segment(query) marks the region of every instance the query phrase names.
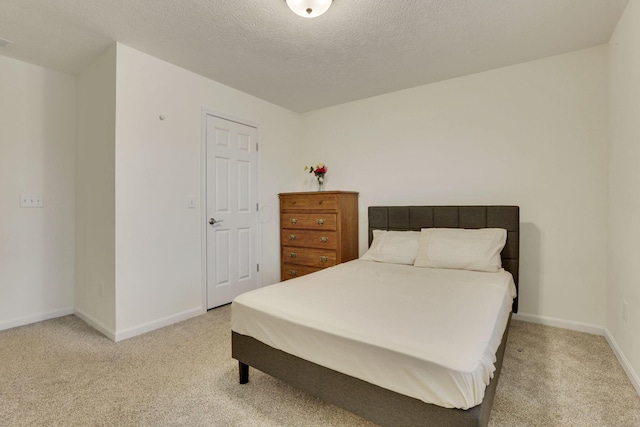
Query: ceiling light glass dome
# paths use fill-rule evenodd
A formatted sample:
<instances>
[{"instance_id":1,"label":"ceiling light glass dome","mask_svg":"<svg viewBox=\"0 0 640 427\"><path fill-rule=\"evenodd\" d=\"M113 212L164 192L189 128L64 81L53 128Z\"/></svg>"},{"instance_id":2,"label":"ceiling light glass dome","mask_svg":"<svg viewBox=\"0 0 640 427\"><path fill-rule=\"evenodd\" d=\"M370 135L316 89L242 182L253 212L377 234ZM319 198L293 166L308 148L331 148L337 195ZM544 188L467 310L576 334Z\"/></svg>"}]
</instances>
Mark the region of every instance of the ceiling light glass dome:
<instances>
[{"instance_id":1,"label":"ceiling light glass dome","mask_svg":"<svg viewBox=\"0 0 640 427\"><path fill-rule=\"evenodd\" d=\"M286 0L287 4L292 11L298 15L307 18L313 18L319 16L323 14L328 10L332 3L332 0Z\"/></svg>"}]
</instances>

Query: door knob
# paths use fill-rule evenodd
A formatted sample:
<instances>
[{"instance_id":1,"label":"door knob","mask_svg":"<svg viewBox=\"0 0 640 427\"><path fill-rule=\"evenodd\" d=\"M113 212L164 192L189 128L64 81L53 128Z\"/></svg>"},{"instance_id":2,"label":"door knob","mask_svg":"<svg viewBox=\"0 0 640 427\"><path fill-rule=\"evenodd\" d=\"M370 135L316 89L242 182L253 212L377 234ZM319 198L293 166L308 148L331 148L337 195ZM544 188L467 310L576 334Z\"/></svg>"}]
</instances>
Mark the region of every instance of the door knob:
<instances>
[{"instance_id":1,"label":"door knob","mask_svg":"<svg viewBox=\"0 0 640 427\"><path fill-rule=\"evenodd\" d=\"M214 218L210 218L209 220L209 224L213 225L217 223L223 222L223 220L215 220Z\"/></svg>"}]
</instances>

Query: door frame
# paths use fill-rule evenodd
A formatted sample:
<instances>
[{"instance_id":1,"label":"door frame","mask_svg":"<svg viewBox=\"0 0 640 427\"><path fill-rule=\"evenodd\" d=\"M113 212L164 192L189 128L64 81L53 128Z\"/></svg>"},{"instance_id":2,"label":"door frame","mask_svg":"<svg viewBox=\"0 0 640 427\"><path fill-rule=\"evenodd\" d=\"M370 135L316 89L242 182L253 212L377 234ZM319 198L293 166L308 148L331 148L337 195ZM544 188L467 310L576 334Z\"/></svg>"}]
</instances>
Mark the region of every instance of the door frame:
<instances>
[{"instance_id":1,"label":"door frame","mask_svg":"<svg viewBox=\"0 0 640 427\"><path fill-rule=\"evenodd\" d=\"M207 234L207 119L208 115L214 116L224 120L235 122L244 125L255 128L258 136L257 141L261 146L261 134L259 125L254 122L242 119L223 113L203 107L201 117L201 192L200 196L201 252L201 307L205 313L207 310L207 279L208 273ZM261 173L260 148L257 151L256 179L258 184L256 190L256 194L258 206L257 236L256 261L259 266L261 263L261 222L260 218L261 204L261 192L260 179ZM262 271L257 271L257 287L262 287Z\"/></svg>"}]
</instances>

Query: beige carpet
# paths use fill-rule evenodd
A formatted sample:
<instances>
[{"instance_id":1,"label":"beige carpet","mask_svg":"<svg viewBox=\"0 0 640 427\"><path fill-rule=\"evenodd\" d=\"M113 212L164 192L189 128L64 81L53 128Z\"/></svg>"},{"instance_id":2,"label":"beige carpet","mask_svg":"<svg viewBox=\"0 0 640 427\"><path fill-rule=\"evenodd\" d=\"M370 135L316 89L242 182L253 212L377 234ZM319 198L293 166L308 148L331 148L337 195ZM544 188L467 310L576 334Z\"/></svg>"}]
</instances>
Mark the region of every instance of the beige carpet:
<instances>
[{"instance_id":1,"label":"beige carpet","mask_svg":"<svg viewBox=\"0 0 640 427\"><path fill-rule=\"evenodd\" d=\"M229 306L190 320L118 343L111 342L72 315L61 318L0 332L0 426L334 426L367 426L371 424L345 411L312 398L258 371L251 370L251 382L243 387L237 383L237 362L230 358ZM506 356L490 422L492 426L640 426L640 399L603 337L513 321Z\"/></svg>"}]
</instances>

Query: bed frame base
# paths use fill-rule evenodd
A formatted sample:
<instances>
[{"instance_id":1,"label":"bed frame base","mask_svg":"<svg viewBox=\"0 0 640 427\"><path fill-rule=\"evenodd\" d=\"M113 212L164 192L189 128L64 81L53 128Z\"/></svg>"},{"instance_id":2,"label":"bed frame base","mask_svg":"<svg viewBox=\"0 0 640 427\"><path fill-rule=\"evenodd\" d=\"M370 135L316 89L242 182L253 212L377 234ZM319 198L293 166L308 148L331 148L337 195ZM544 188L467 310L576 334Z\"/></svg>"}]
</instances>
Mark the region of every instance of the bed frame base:
<instances>
[{"instance_id":1,"label":"bed frame base","mask_svg":"<svg viewBox=\"0 0 640 427\"><path fill-rule=\"evenodd\" d=\"M383 388L310 362L269 346L251 337L232 332L232 357L239 361L239 377L241 385L249 381L249 366L264 372L326 402L331 403L382 426L433 426L470 427L487 426L505 351L511 316L497 353L496 370L493 378L487 387L483 403L467 410L445 408L424 402Z\"/></svg>"}]
</instances>

